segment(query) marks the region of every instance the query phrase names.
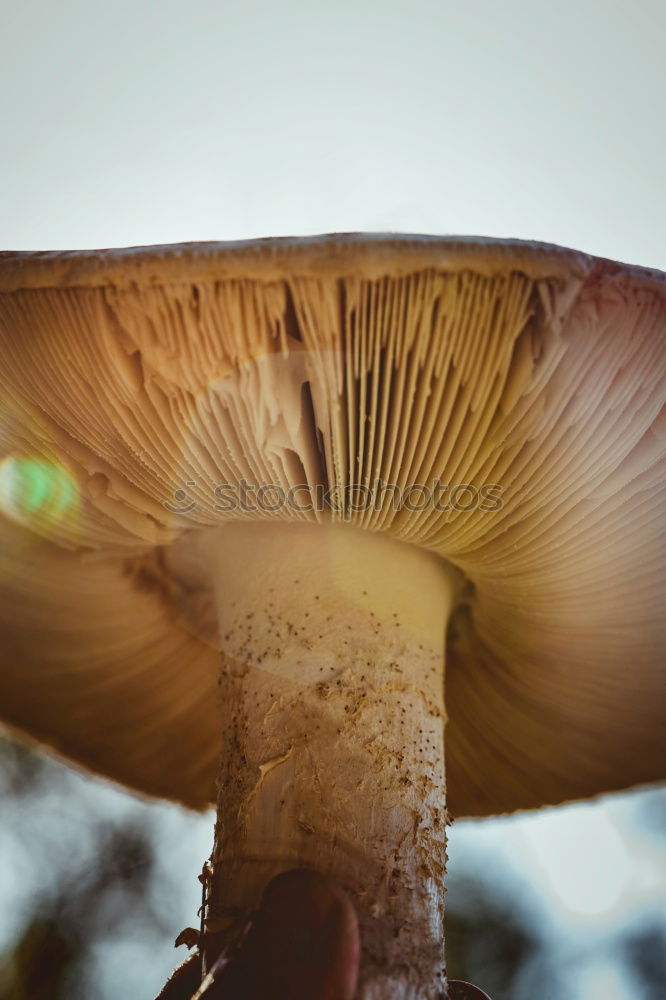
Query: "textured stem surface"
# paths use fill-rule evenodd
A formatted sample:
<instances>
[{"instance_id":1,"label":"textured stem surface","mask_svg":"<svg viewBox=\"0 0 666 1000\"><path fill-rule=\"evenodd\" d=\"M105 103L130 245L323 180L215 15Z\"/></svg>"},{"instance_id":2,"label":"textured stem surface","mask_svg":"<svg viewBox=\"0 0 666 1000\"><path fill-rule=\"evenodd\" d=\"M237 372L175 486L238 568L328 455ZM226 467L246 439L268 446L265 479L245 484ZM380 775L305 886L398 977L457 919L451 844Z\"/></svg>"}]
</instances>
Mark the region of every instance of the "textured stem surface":
<instances>
[{"instance_id":1,"label":"textured stem surface","mask_svg":"<svg viewBox=\"0 0 666 1000\"><path fill-rule=\"evenodd\" d=\"M435 1000L445 990L443 904L446 856L444 758L444 634L455 583L451 571L431 555L386 538L342 526L235 525L219 529L206 546L216 582L222 665L220 682L223 742L209 915L210 930L221 930L255 907L267 882L280 871L303 866L330 873L350 892L358 910L362 939L362 962L359 998L370 1000Z\"/></svg>"}]
</instances>

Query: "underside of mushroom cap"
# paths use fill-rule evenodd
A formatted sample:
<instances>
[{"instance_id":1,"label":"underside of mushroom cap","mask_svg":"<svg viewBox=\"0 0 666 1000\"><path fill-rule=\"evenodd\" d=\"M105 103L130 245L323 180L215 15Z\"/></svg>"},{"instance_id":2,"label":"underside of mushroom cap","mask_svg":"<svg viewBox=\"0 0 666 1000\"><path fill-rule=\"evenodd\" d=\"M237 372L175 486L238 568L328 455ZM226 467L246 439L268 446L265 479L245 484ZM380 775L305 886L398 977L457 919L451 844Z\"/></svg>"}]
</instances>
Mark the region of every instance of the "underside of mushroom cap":
<instances>
[{"instance_id":1,"label":"underside of mushroom cap","mask_svg":"<svg viewBox=\"0 0 666 1000\"><path fill-rule=\"evenodd\" d=\"M214 693L217 658L206 627L206 596L166 572L164 550L190 533L240 518L347 523L429 549L459 569L467 581L448 636L446 697L449 804L454 815L481 815L587 796L663 778L663 669L666 639L660 607L664 581L664 372L666 304L665 276L556 248L510 241L379 236L336 237L68 253L0 255L0 648L0 702L3 719L85 765L142 790L202 807L213 799L218 724ZM269 501L250 512L240 494L266 487Z\"/></svg>"}]
</instances>

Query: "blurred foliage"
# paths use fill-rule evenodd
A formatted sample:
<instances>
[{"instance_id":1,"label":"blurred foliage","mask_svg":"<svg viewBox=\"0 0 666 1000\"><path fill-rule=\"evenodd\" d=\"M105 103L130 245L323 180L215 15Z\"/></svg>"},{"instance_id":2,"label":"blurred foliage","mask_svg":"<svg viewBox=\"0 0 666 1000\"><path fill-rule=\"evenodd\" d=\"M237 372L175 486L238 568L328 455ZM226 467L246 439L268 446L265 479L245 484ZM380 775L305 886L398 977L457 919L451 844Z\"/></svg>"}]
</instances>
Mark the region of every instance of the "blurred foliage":
<instances>
[{"instance_id":1,"label":"blurred foliage","mask_svg":"<svg viewBox=\"0 0 666 1000\"><path fill-rule=\"evenodd\" d=\"M524 906L516 902L512 907L493 887L467 875L455 879L447 894L446 931L447 972L450 978L471 982L488 992L494 1000L510 1000L514 995L512 988L518 971L538 953L541 947L541 940L533 930ZM453 900L465 898L465 906L458 908Z\"/></svg>"},{"instance_id":2,"label":"blurred foliage","mask_svg":"<svg viewBox=\"0 0 666 1000\"><path fill-rule=\"evenodd\" d=\"M15 1000L63 1000L77 990L76 981L84 970L87 958L96 942L120 931L130 916L135 921L138 912L144 911L144 918L158 922L151 910L147 891L151 875L151 845L145 832L128 823L110 831L100 831L100 848L95 871L83 871L75 878L62 885L54 898L40 898L38 891L33 898L35 914L26 925L12 955L5 959L1 996ZM159 927L165 933L169 928Z\"/></svg>"},{"instance_id":3,"label":"blurred foliage","mask_svg":"<svg viewBox=\"0 0 666 1000\"><path fill-rule=\"evenodd\" d=\"M637 979L642 984L643 992L642 1000L662 1000L666 994L666 928L663 923L646 922L640 927L627 933L620 945L626 961L633 969Z\"/></svg>"},{"instance_id":4,"label":"blurred foliage","mask_svg":"<svg viewBox=\"0 0 666 1000\"><path fill-rule=\"evenodd\" d=\"M0 1000L69 1000L78 995L94 1000L88 981L87 969L94 946L131 928L151 929L153 933L170 936L172 930L156 910L155 900L150 891L153 874L153 847L150 824L140 825L134 816L110 823L80 802L69 800L69 810L83 826L91 826L95 846L94 864L85 851L78 854L81 845L73 838L70 845L72 864L65 870L48 872L48 877L40 882L40 874L52 864L47 845L54 831L27 827L21 832L34 859L33 880L26 884L31 910L11 951L0 956ZM63 766L3 739L0 743L0 764L5 808L9 797L24 801L38 795L45 783L51 788L62 778Z\"/></svg>"}]
</instances>

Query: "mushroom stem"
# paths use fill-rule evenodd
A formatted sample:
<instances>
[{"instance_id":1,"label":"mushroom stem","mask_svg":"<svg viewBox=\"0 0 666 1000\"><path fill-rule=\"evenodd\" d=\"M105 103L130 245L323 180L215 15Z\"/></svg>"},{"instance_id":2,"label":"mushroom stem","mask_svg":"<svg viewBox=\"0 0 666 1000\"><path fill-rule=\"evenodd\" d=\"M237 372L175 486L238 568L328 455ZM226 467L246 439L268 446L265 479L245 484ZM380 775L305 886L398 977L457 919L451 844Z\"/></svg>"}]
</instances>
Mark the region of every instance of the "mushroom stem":
<instances>
[{"instance_id":1,"label":"mushroom stem","mask_svg":"<svg viewBox=\"0 0 666 1000\"><path fill-rule=\"evenodd\" d=\"M304 866L332 874L351 895L358 910L363 947L358 997L367 1000L436 1000L445 990L443 902L446 855L446 806L444 768L444 638L456 584L455 572L429 553L378 535L343 526L236 524L217 529L205 543L216 585L222 664L220 683L223 743L218 789L218 810L207 926L211 933L235 926L258 904L264 886L279 872Z\"/></svg>"}]
</instances>

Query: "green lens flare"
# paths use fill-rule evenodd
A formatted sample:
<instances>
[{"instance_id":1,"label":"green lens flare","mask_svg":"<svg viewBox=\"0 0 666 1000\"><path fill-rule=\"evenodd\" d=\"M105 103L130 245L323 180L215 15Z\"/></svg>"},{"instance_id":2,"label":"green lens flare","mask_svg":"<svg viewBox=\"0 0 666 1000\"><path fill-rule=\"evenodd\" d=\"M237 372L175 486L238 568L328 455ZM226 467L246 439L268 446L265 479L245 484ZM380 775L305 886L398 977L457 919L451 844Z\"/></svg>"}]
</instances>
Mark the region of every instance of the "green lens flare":
<instances>
[{"instance_id":1,"label":"green lens flare","mask_svg":"<svg viewBox=\"0 0 666 1000\"><path fill-rule=\"evenodd\" d=\"M63 517L76 503L78 496L78 487L75 479L66 469L45 459L8 456L0 464L0 509L8 516L26 520L40 519L53 522Z\"/></svg>"},{"instance_id":2,"label":"green lens flare","mask_svg":"<svg viewBox=\"0 0 666 1000\"><path fill-rule=\"evenodd\" d=\"M53 488L54 470L37 461L31 460L24 460L16 469L16 498L18 502L17 506L31 513L40 510L48 501Z\"/></svg>"}]
</instances>

